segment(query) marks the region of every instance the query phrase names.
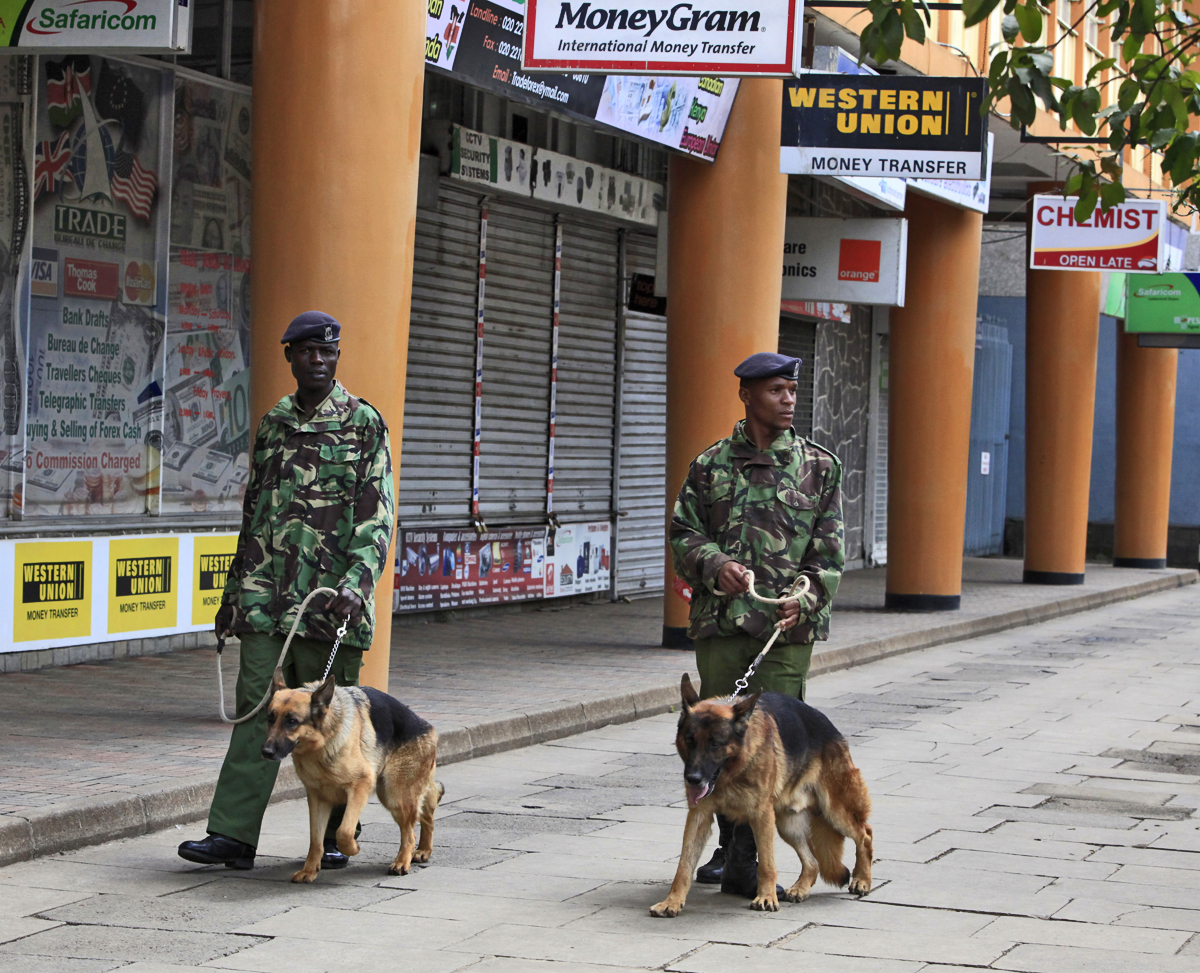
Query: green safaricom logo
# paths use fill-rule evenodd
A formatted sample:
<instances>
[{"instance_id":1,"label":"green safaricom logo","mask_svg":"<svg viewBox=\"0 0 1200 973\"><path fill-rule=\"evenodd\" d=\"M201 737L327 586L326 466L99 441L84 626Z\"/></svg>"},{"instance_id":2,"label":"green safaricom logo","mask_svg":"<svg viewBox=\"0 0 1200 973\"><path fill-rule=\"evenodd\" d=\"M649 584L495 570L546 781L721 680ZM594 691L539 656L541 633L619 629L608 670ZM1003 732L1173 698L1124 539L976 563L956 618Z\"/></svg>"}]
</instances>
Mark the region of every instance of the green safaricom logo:
<instances>
[{"instance_id":1,"label":"green safaricom logo","mask_svg":"<svg viewBox=\"0 0 1200 973\"><path fill-rule=\"evenodd\" d=\"M136 14L137 0L75 0L65 5L70 7L69 11L50 6L43 7L38 11L36 19L26 22L26 30L30 33L43 36L51 36L66 30L94 30L136 32L157 30L157 14ZM104 4L101 10L85 9L92 4ZM114 9L114 3L118 5L124 9Z\"/></svg>"}]
</instances>

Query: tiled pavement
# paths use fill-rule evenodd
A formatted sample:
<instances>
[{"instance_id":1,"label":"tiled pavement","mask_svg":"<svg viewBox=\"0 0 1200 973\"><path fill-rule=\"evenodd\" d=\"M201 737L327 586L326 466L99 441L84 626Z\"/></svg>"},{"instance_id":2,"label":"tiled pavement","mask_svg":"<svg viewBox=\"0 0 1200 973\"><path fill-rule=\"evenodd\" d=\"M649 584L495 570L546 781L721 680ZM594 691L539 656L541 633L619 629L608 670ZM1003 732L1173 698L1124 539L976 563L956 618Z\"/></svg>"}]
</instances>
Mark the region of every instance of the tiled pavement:
<instances>
[{"instance_id":1,"label":"tiled pavement","mask_svg":"<svg viewBox=\"0 0 1200 973\"><path fill-rule=\"evenodd\" d=\"M83 808L91 803L215 780L229 732L216 718L215 653L201 649L0 676L0 818L57 808ZM625 603L564 607L549 602L539 611L464 617L455 622L396 626L393 637L391 689L446 734L458 728L556 706L667 686L692 664L690 653L660 649L662 600L648 599ZM822 659L888 640L942 641L963 635L961 629L1051 607L1062 598L1093 597L1128 589L1130 585L1194 579L1194 572L1121 570L1089 564L1086 585L1067 588L1022 585L1020 561L968 558L964 568L963 611L941 615L883 613L883 570L848 572L836 600L832 638L818 647L817 669ZM237 655L233 646L226 651L226 684L232 694Z\"/></svg>"},{"instance_id":2,"label":"tiled pavement","mask_svg":"<svg viewBox=\"0 0 1200 973\"><path fill-rule=\"evenodd\" d=\"M284 802L269 809L258 868L246 874L189 866L174 858L173 845L195 828L171 830L0 869L0 973L175 973L196 968L291 973L404 969L408 973L600 973L652 969L696 973L819 970L823 973L951 973L979 968L1040 973L1200 973L1200 662L1200 590L1192 587L833 673L814 681L811 699L846 732L872 793L876 843L875 890L861 902L828 888L775 914L750 913L746 903L697 886L679 919L650 919L645 910L664 895L678 853L683 817L680 763L672 752L673 716L664 715L441 768L447 791L436 833L433 863L405 878L385 876L399 833L376 803L368 808L361 855L346 871L322 874L311 888L287 883L306 845L303 802ZM796 855L782 845L776 852L788 882Z\"/></svg>"}]
</instances>

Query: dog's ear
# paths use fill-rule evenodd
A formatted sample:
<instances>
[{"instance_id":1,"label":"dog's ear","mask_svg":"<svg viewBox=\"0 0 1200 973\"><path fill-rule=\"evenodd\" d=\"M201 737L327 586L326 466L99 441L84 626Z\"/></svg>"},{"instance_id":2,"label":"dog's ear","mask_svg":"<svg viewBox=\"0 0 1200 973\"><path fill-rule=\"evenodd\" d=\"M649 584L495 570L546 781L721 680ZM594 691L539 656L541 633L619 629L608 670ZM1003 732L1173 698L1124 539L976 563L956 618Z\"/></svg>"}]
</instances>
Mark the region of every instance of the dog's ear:
<instances>
[{"instance_id":1,"label":"dog's ear","mask_svg":"<svg viewBox=\"0 0 1200 973\"><path fill-rule=\"evenodd\" d=\"M274 671L271 686L273 692L287 688L286 681L281 667L277 667Z\"/></svg>"},{"instance_id":2,"label":"dog's ear","mask_svg":"<svg viewBox=\"0 0 1200 973\"><path fill-rule=\"evenodd\" d=\"M761 694L755 693L750 696L739 700L733 706L733 718L735 733L744 733Z\"/></svg>"},{"instance_id":3,"label":"dog's ear","mask_svg":"<svg viewBox=\"0 0 1200 973\"><path fill-rule=\"evenodd\" d=\"M684 712L690 711L699 700L699 695L693 686L689 674L685 672L682 676L681 683L681 695L683 708Z\"/></svg>"},{"instance_id":4,"label":"dog's ear","mask_svg":"<svg viewBox=\"0 0 1200 973\"><path fill-rule=\"evenodd\" d=\"M331 673L325 680L312 694L310 702L310 714L314 725L319 723L331 704L336 686L336 677Z\"/></svg>"}]
</instances>

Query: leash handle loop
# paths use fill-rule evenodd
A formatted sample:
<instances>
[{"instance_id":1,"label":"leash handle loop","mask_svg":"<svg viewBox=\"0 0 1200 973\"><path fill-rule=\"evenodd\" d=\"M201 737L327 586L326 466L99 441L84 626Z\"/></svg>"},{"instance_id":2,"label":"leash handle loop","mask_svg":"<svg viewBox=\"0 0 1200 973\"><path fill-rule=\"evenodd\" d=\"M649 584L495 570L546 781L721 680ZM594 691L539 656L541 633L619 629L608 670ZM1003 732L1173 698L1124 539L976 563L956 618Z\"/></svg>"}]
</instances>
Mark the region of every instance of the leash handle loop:
<instances>
[{"instance_id":1,"label":"leash handle loop","mask_svg":"<svg viewBox=\"0 0 1200 973\"><path fill-rule=\"evenodd\" d=\"M234 725L245 723L251 719L260 711L272 694L270 685L263 697L255 707L244 716L236 719L229 718L226 712L221 659L225 639L219 636L217 662L220 717L224 723ZM326 593L336 597L338 590L327 587L317 587L302 602L284 644L275 668L280 668L288 652L301 620L311 600L318 594ZM341 627L337 632L337 637L328 663L322 681L327 677L342 638L346 632L350 616L348 614Z\"/></svg>"},{"instance_id":2,"label":"leash handle loop","mask_svg":"<svg viewBox=\"0 0 1200 973\"><path fill-rule=\"evenodd\" d=\"M747 594L758 601L770 604L780 604L796 601L811 590L811 582L807 575L800 575L782 598L764 597L755 590L755 576L752 570L746 569L749 585ZM754 674L763 659L783 632L783 618L775 623L773 634L743 676L736 681L734 691L729 698L735 699L747 690L749 680ZM727 597L732 595L714 588L716 594Z\"/></svg>"}]
</instances>

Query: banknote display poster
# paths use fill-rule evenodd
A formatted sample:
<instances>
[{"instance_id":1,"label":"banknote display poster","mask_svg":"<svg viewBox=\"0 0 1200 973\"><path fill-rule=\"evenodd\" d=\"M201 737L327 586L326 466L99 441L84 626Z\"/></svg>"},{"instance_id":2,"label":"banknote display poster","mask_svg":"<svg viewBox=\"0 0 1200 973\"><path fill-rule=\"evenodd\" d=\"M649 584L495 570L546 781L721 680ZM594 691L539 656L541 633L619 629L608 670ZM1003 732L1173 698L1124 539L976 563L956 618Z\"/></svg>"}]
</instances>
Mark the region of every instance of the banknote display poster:
<instances>
[{"instance_id":1,"label":"banknote display poster","mask_svg":"<svg viewBox=\"0 0 1200 973\"><path fill-rule=\"evenodd\" d=\"M174 627L177 623L178 611L179 539L175 537L135 537L110 540L108 547L108 633L117 633Z\"/></svg>"},{"instance_id":2,"label":"banknote display poster","mask_svg":"<svg viewBox=\"0 0 1200 973\"><path fill-rule=\"evenodd\" d=\"M88 541L20 543L15 545L14 572L13 642L90 636L91 632L92 612L91 600L92 542Z\"/></svg>"},{"instance_id":3,"label":"banknote display poster","mask_svg":"<svg viewBox=\"0 0 1200 973\"><path fill-rule=\"evenodd\" d=\"M147 513L157 507L162 416L162 346L165 327L164 270L159 264L161 189L158 178L164 163L163 115L170 96L164 71L97 56L77 54L39 60L33 183L33 239L39 287L31 288L27 341L28 375L24 445L7 456L0 466L23 473L23 482L14 488L13 514L26 517Z\"/></svg>"},{"instance_id":4,"label":"banknote display poster","mask_svg":"<svg viewBox=\"0 0 1200 973\"><path fill-rule=\"evenodd\" d=\"M548 538L545 572L545 598L609 590L611 581L611 556L612 546L611 523L602 522L562 525Z\"/></svg>"},{"instance_id":5,"label":"banknote display poster","mask_svg":"<svg viewBox=\"0 0 1200 973\"><path fill-rule=\"evenodd\" d=\"M230 567L236 551L237 534L217 534L213 535L197 535L193 542L192 605L191 624L199 626L212 626L221 601Z\"/></svg>"},{"instance_id":6,"label":"banknote display poster","mask_svg":"<svg viewBox=\"0 0 1200 973\"><path fill-rule=\"evenodd\" d=\"M171 215L162 468L162 506L165 513L211 513L239 511L249 476L250 401L249 396L251 106L249 96L235 90L177 77L175 88L174 180Z\"/></svg>"},{"instance_id":7,"label":"banknote display poster","mask_svg":"<svg viewBox=\"0 0 1200 973\"><path fill-rule=\"evenodd\" d=\"M545 527L489 531L481 534L469 529L401 531L398 543L393 607L395 611L436 610L543 598L543 575L545 560Z\"/></svg>"},{"instance_id":8,"label":"banknote display poster","mask_svg":"<svg viewBox=\"0 0 1200 973\"><path fill-rule=\"evenodd\" d=\"M696 77L632 76L589 73L528 73L521 64L525 24L525 5L515 0L429 0L425 63L516 101L593 121L698 158L715 159L739 84L738 79L710 76L708 71L688 70Z\"/></svg>"}]
</instances>

